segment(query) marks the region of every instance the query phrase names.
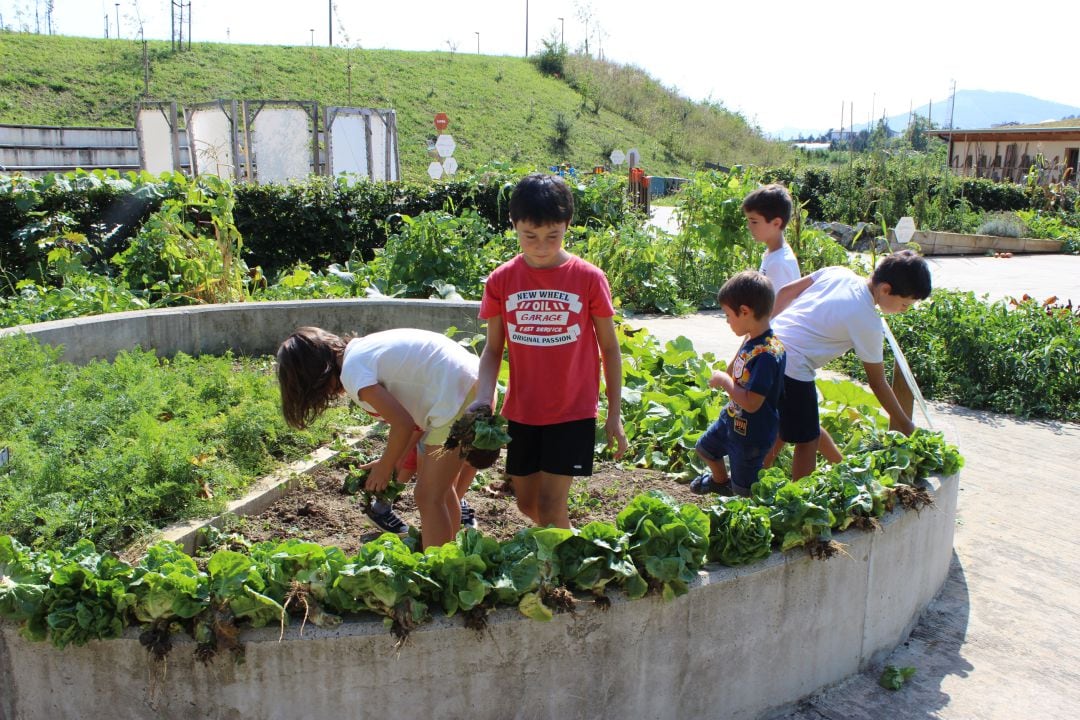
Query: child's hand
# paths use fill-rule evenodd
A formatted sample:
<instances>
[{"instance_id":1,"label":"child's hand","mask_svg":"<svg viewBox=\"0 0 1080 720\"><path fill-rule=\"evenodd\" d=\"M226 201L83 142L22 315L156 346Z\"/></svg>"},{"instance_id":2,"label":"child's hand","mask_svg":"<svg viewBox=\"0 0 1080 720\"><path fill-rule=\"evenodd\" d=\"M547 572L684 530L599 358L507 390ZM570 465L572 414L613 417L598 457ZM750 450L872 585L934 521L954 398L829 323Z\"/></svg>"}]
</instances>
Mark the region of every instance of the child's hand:
<instances>
[{"instance_id":1,"label":"child's hand","mask_svg":"<svg viewBox=\"0 0 1080 720\"><path fill-rule=\"evenodd\" d=\"M467 407L466 413L474 412L482 408L486 408L494 415L493 407L489 402L482 400L476 400Z\"/></svg>"},{"instance_id":2,"label":"child's hand","mask_svg":"<svg viewBox=\"0 0 1080 720\"><path fill-rule=\"evenodd\" d=\"M361 469L371 469L365 484L364 489L373 493L378 493L386 489L389 484L394 468L390 466L381 458L358 467Z\"/></svg>"},{"instance_id":3,"label":"child's hand","mask_svg":"<svg viewBox=\"0 0 1080 720\"><path fill-rule=\"evenodd\" d=\"M730 394L732 388L734 384L732 377L727 373L722 371L714 372L709 382L709 386L714 389L718 388L723 389Z\"/></svg>"},{"instance_id":4,"label":"child's hand","mask_svg":"<svg viewBox=\"0 0 1080 720\"><path fill-rule=\"evenodd\" d=\"M613 453L613 458L617 460L624 455L628 448L628 442L619 416L609 416L605 423L605 430L608 440L607 447L615 446Z\"/></svg>"}]
</instances>

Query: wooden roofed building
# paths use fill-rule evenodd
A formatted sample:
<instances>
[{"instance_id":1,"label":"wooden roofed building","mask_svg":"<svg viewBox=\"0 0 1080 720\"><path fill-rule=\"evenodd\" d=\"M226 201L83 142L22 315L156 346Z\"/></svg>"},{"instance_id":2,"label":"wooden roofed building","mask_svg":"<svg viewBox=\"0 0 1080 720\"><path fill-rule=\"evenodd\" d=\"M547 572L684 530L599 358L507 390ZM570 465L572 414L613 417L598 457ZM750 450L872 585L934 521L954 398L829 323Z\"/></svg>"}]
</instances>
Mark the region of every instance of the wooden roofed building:
<instances>
[{"instance_id":1,"label":"wooden roofed building","mask_svg":"<svg viewBox=\"0 0 1080 720\"><path fill-rule=\"evenodd\" d=\"M1080 119L1071 119L1031 125L1005 125L983 129L934 130L929 133L949 142L949 167L955 174L967 177L984 177L1002 181L1025 182L1031 167L1036 166L1040 184L1063 182L1075 185L1080 168Z\"/></svg>"}]
</instances>

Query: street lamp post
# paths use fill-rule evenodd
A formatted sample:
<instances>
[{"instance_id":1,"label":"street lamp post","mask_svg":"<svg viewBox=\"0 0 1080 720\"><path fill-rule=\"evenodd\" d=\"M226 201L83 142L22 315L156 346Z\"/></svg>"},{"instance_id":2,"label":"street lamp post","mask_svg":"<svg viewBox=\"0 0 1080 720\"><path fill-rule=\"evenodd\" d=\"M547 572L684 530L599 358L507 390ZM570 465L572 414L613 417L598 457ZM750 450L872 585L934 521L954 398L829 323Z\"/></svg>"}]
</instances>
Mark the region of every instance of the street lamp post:
<instances>
[{"instance_id":1,"label":"street lamp post","mask_svg":"<svg viewBox=\"0 0 1080 720\"><path fill-rule=\"evenodd\" d=\"M526 0L525 7L525 57L528 58L528 48L529 44L528 40L529 34L529 4L528 0Z\"/></svg>"},{"instance_id":2,"label":"street lamp post","mask_svg":"<svg viewBox=\"0 0 1080 720\"><path fill-rule=\"evenodd\" d=\"M477 49L477 53L479 56L480 52L480 35L479 31L474 31L475 36L476 34Z\"/></svg>"},{"instance_id":3,"label":"street lamp post","mask_svg":"<svg viewBox=\"0 0 1080 720\"><path fill-rule=\"evenodd\" d=\"M565 47L565 26L563 17L556 18L560 21L561 32L560 37L560 44Z\"/></svg>"},{"instance_id":4,"label":"street lamp post","mask_svg":"<svg viewBox=\"0 0 1080 720\"><path fill-rule=\"evenodd\" d=\"M313 48L314 44L314 28L310 28L311 38L311 45Z\"/></svg>"},{"instance_id":5,"label":"street lamp post","mask_svg":"<svg viewBox=\"0 0 1080 720\"><path fill-rule=\"evenodd\" d=\"M119 2L115 3L116 21L116 37L119 38L120 36L119 10Z\"/></svg>"}]
</instances>

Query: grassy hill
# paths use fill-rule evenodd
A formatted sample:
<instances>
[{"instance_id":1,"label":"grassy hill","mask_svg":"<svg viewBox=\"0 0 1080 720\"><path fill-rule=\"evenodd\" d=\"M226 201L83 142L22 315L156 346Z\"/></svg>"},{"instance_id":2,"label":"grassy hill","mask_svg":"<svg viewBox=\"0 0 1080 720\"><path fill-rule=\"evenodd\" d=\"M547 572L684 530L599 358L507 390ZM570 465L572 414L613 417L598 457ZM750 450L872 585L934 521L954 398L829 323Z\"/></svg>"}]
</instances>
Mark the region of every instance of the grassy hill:
<instances>
[{"instance_id":1,"label":"grassy hill","mask_svg":"<svg viewBox=\"0 0 1080 720\"><path fill-rule=\"evenodd\" d=\"M641 70L576 56L567 57L566 73L561 79L542 75L534 64L522 58L442 52L415 52L314 47L193 44L191 51L173 52L168 41L148 41L149 93L144 95L143 45L137 42L0 32L0 123L75 126L132 126L134 103L143 98L189 103L223 99L315 100L325 104L396 109L403 176L424 178L428 142L436 133L431 121L436 112L447 112L457 148L454 154L463 170L499 160L532 167L568 162L585 169L605 162L612 149L639 148L646 171L656 174L684 174L708 160L726 165L752 163L773 164L786 158L787 148L766 140L741 117L714 104L696 104L666 89Z\"/></svg>"}]
</instances>

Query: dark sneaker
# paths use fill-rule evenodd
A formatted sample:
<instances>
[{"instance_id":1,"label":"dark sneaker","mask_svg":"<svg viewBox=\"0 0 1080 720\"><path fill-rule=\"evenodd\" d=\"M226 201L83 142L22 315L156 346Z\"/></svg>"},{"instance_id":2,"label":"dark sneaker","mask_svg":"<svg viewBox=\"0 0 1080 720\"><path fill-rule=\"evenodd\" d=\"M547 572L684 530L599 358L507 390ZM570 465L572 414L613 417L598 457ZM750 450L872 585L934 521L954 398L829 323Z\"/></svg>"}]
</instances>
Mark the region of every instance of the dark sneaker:
<instances>
[{"instance_id":1,"label":"dark sneaker","mask_svg":"<svg viewBox=\"0 0 1080 720\"><path fill-rule=\"evenodd\" d=\"M712 493L725 494L729 494L731 490L730 482L719 484L714 482L711 473L706 472L697 477L688 485L691 492L702 495Z\"/></svg>"},{"instance_id":2,"label":"dark sneaker","mask_svg":"<svg viewBox=\"0 0 1080 720\"><path fill-rule=\"evenodd\" d=\"M409 533L409 527L405 521L391 508L383 512L376 512L370 506L364 511L368 518L378 527L385 532L392 533L403 537Z\"/></svg>"},{"instance_id":3,"label":"dark sneaker","mask_svg":"<svg viewBox=\"0 0 1080 720\"><path fill-rule=\"evenodd\" d=\"M466 528L477 529L477 523L474 510L465 500L461 500L461 527Z\"/></svg>"}]
</instances>

